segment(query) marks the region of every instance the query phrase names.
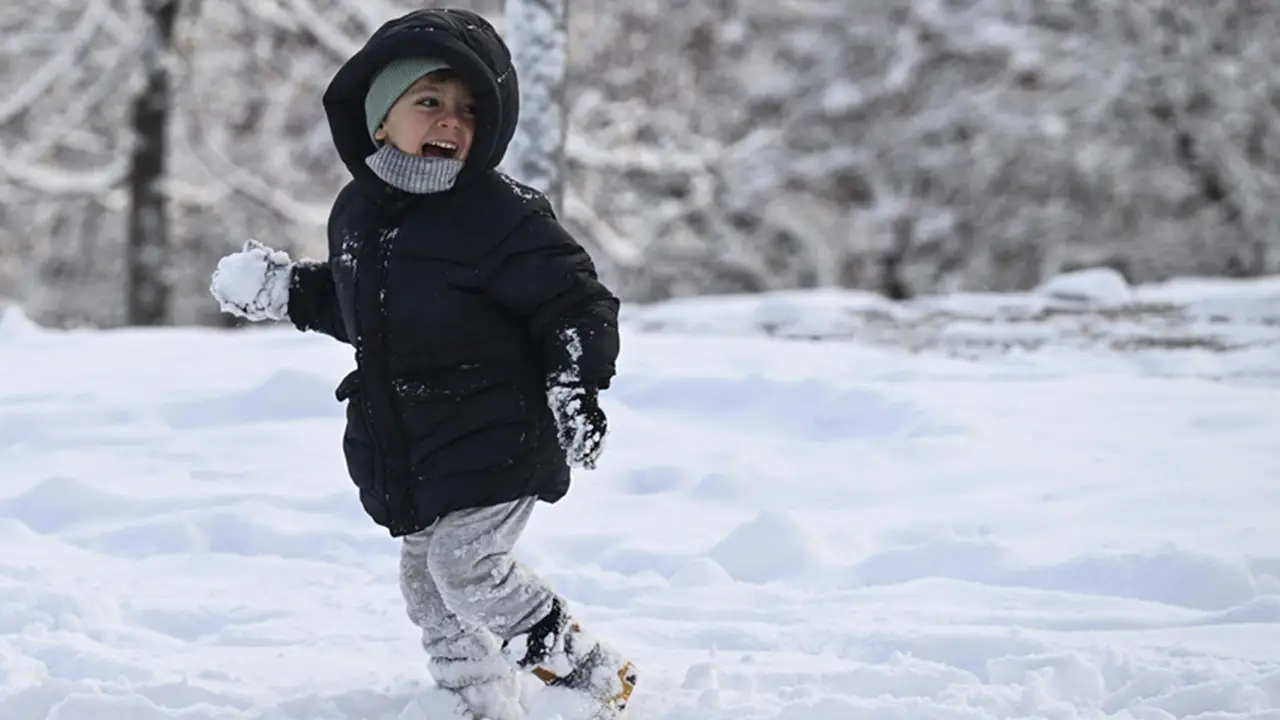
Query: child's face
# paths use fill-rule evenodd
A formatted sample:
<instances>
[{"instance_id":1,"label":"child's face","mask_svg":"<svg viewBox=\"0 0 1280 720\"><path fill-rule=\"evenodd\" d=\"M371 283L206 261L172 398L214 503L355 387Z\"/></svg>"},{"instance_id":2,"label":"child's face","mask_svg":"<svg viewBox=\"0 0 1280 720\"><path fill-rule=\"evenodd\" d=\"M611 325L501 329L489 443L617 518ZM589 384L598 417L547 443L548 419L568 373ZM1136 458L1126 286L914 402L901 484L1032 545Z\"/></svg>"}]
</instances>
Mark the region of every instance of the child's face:
<instances>
[{"instance_id":1,"label":"child's face","mask_svg":"<svg viewBox=\"0 0 1280 720\"><path fill-rule=\"evenodd\" d=\"M433 73L419 79L398 99L375 134L376 140L389 142L400 150L409 154L432 157L447 157L463 160L467 158L474 135L475 122L472 94L463 82L451 75Z\"/></svg>"}]
</instances>

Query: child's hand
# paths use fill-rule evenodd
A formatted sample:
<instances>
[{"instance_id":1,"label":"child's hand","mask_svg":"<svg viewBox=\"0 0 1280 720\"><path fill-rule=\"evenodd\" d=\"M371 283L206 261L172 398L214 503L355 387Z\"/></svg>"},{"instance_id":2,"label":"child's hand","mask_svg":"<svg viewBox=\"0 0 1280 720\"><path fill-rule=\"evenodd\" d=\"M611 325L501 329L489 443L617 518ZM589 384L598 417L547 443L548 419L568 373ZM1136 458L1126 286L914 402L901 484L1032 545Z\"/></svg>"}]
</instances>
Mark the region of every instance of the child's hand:
<instances>
[{"instance_id":1,"label":"child's hand","mask_svg":"<svg viewBox=\"0 0 1280 720\"><path fill-rule=\"evenodd\" d=\"M569 466L595 470L597 460L603 448L603 443L607 430L607 418L598 405L597 391L583 387L579 384L560 384L553 381L548 390L549 403L557 425L560 445L565 450Z\"/></svg>"},{"instance_id":2,"label":"child's hand","mask_svg":"<svg viewBox=\"0 0 1280 720\"><path fill-rule=\"evenodd\" d=\"M287 253L273 250L254 240L248 240L241 251L226 256L220 260L212 276L210 292L218 300L221 310L254 321L286 319L292 267L292 263Z\"/></svg>"}]
</instances>

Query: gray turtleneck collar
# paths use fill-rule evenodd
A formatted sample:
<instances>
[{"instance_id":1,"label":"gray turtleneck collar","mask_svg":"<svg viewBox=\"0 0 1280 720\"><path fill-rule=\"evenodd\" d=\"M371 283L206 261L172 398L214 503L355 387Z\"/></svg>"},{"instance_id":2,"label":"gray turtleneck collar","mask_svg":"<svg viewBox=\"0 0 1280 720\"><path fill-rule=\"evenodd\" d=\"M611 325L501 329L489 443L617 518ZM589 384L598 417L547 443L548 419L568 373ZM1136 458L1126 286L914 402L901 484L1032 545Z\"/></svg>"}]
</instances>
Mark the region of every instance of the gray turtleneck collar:
<instances>
[{"instance_id":1,"label":"gray turtleneck collar","mask_svg":"<svg viewBox=\"0 0 1280 720\"><path fill-rule=\"evenodd\" d=\"M403 191L416 194L427 194L448 191L452 186L466 162L457 159L417 156L406 153L386 142L373 154L367 157L365 161L369 168L382 180Z\"/></svg>"}]
</instances>

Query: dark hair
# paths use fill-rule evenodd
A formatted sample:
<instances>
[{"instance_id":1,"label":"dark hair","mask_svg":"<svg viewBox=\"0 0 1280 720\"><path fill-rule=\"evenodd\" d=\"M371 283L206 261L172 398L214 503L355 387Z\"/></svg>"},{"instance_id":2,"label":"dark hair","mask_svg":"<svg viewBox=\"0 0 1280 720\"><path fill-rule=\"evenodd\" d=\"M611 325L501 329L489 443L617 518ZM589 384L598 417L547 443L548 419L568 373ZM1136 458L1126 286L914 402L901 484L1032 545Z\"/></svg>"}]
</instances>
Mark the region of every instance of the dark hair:
<instances>
[{"instance_id":1,"label":"dark hair","mask_svg":"<svg viewBox=\"0 0 1280 720\"><path fill-rule=\"evenodd\" d=\"M456 71L451 68L443 68L431 72L424 76L427 79L434 82L439 82L456 81L466 86L465 82Z\"/></svg>"}]
</instances>

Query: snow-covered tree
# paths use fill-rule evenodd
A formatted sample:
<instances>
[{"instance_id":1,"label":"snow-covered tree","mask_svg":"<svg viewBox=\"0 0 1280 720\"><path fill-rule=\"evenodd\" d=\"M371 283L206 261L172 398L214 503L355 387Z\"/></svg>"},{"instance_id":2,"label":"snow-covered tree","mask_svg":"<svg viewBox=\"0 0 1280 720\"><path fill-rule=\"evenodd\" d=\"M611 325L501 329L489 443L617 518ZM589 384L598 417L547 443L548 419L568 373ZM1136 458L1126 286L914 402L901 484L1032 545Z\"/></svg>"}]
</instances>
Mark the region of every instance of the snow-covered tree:
<instances>
[{"instance_id":1,"label":"snow-covered tree","mask_svg":"<svg viewBox=\"0 0 1280 720\"><path fill-rule=\"evenodd\" d=\"M521 121L502 168L517 179L544 192L559 211L563 208L564 147L566 132L564 104L568 57L567 0L505 0L505 34L520 80L520 103Z\"/></svg>"},{"instance_id":2,"label":"snow-covered tree","mask_svg":"<svg viewBox=\"0 0 1280 720\"><path fill-rule=\"evenodd\" d=\"M131 325L158 325L169 319L172 243L167 198L161 186L168 174L168 146L172 101L171 74L166 59L172 50L174 26L180 4L179 0L151 0L143 5L142 41L138 50L144 75L144 84L131 101L130 121L133 134L133 146L129 161L127 226L125 235L126 297L126 322Z\"/></svg>"},{"instance_id":3,"label":"snow-covered tree","mask_svg":"<svg viewBox=\"0 0 1280 720\"><path fill-rule=\"evenodd\" d=\"M110 223L128 204L122 189L130 171L129 101L141 90L140 47L144 17L140 3L116 3L105 0L10 0L0 7L0 295L9 295L42 309L39 319L60 324L100 321L123 322L125 309L121 231ZM90 300L82 304L61 303L61 294L72 291Z\"/></svg>"},{"instance_id":4,"label":"snow-covered tree","mask_svg":"<svg viewBox=\"0 0 1280 720\"><path fill-rule=\"evenodd\" d=\"M575 6L570 144L570 207L598 241L610 275L633 297L835 284L875 289L896 297L960 289L1017 290L1064 268L1113 264L1137 281L1179 274L1256 274L1280 270L1280 233L1268 208L1280 199L1280 82L1275 74L1280 3L1252 0L1189 3L1182 0L787 0L637 0L622 7L592 0Z\"/></svg>"}]
</instances>

